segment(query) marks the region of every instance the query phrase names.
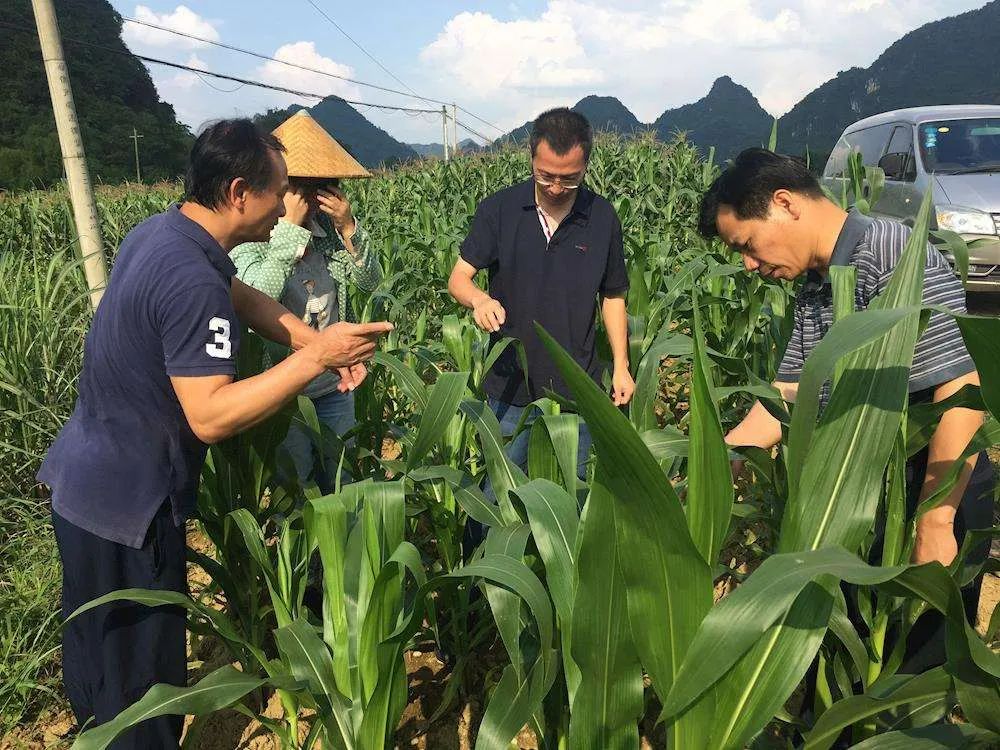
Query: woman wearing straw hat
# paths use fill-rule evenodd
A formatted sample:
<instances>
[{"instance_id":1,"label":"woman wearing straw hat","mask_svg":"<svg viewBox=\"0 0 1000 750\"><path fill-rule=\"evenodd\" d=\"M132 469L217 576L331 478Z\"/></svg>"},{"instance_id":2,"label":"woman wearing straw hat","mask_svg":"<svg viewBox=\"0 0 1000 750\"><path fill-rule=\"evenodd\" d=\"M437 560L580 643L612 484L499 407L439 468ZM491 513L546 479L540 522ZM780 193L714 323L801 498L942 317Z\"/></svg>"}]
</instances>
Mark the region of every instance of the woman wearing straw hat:
<instances>
[{"instance_id":1,"label":"woman wearing straw hat","mask_svg":"<svg viewBox=\"0 0 1000 750\"><path fill-rule=\"evenodd\" d=\"M365 233L353 215L349 201L339 189L339 179L372 176L303 109L272 131L285 146L290 188L284 198L286 213L274 228L269 241L240 245L231 254L241 280L279 301L317 331L350 317L347 286L352 283L364 291L373 291L382 279L376 256L368 252ZM329 371L312 381L303 394L312 398L319 420L341 436L355 425L354 394L350 391L341 393L338 389L339 376ZM312 439L304 427L294 422L284 443L292 457L300 481L306 481L312 474L324 492L333 488L331 478L320 471L314 456Z\"/></svg>"}]
</instances>

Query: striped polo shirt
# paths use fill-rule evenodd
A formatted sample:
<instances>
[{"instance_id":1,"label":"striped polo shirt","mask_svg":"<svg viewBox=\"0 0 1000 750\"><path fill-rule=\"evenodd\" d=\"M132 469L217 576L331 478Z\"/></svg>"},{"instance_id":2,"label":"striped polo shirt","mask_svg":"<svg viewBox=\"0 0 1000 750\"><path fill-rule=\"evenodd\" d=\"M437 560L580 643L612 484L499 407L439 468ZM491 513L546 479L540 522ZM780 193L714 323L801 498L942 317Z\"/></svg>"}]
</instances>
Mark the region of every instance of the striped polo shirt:
<instances>
[{"instance_id":1,"label":"striped polo shirt","mask_svg":"<svg viewBox=\"0 0 1000 750\"><path fill-rule=\"evenodd\" d=\"M902 255L911 232L910 228L898 222L879 218L872 219L852 209L836 242L831 258L831 265L852 266L856 269L855 310L866 309L872 300L887 287L892 273ZM958 327L951 317L941 312L934 312L926 329L916 345L909 377L909 392L913 394L939 385L973 371L975 366L967 351ZM805 360L834 322L832 289L829 277L810 271L795 301L794 328L776 377L779 382L798 382ZM932 244L928 244L922 300L925 305L942 305L958 313L966 312L964 289L946 259Z\"/></svg>"}]
</instances>

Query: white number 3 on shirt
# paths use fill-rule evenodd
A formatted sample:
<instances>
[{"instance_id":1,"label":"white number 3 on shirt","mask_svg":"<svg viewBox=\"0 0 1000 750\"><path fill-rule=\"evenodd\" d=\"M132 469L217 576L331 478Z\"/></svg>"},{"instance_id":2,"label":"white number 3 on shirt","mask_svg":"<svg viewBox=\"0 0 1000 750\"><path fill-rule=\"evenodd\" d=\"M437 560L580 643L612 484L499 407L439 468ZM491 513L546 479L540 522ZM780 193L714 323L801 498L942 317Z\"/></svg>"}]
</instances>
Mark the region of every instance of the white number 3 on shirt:
<instances>
[{"instance_id":1,"label":"white number 3 on shirt","mask_svg":"<svg viewBox=\"0 0 1000 750\"><path fill-rule=\"evenodd\" d=\"M205 348L208 355L215 358L226 359L230 358L232 351L232 344L230 340L230 332L231 334L230 322L226 319L218 317L213 317L209 322L209 330L214 333L214 341L210 343L206 344Z\"/></svg>"}]
</instances>

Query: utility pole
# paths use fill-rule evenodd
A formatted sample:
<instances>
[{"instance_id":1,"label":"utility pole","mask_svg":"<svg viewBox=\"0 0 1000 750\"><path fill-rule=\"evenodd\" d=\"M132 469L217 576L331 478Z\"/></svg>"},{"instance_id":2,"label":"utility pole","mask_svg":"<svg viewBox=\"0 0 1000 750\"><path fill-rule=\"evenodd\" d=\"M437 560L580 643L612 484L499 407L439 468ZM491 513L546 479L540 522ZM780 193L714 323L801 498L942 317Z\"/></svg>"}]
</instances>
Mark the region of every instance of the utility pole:
<instances>
[{"instance_id":1,"label":"utility pole","mask_svg":"<svg viewBox=\"0 0 1000 750\"><path fill-rule=\"evenodd\" d=\"M453 141L452 139L453 147L453 154L457 155L459 153L459 149L457 131L457 106L454 102L452 105L452 123Z\"/></svg>"},{"instance_id":2,"label":"utility pole","mask_svg":"<svg viewBox=\"0 0 1000 750\"><path fill-rule=\"evenodd\" d=\"M449 144L448 121L448 114L446 105L442 105L442 122L443 142L444 160L445 162L449 161Z\"/></svg>"},{"instance_id":3,"label":"utility pole","mask_svg":"<svg viewBox=\"0 0 1000 750\"><path fill-rule=\"evenodd\" d=\"M55 13L52 0L32 0L32 4L53 108L83 262L85 277L90 291L91 305L96 309L107 283L107 269L103 251L98 216L85 158L84 150Z\"/></svg>"},{"instance_id":4,"label":"utility pole","mask_svg":"<svg viewBox=\"0 0 1000 750\"><path fill-rule=\"evenodd\" d=\"M144 136L137 133L137 129L133 128L133 135L129 137L134 140L135 152L136 181L141 183L141 176L139 155L138 140Z\"/></svg>"}]
</instances>

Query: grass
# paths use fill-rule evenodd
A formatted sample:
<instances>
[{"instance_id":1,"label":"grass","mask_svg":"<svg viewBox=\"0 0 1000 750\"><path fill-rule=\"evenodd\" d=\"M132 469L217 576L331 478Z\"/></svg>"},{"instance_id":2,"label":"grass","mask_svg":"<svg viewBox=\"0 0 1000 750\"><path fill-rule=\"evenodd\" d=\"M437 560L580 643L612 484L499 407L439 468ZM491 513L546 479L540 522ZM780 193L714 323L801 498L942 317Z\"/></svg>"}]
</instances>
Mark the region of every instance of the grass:
<instances>
[{"instance_id":1,"label":"grass","mask_svg":"<svg viewBox=\"0 0 1000 750\"><path fill-rule=\"evenodd\" d=\"M0 502L0 736L5 736L43 710L62 700L59 685L59 636L58 617L61 579L56 545L49 519L48 504L35 498L2 498Z\"/></svg>"}]
</instances>

